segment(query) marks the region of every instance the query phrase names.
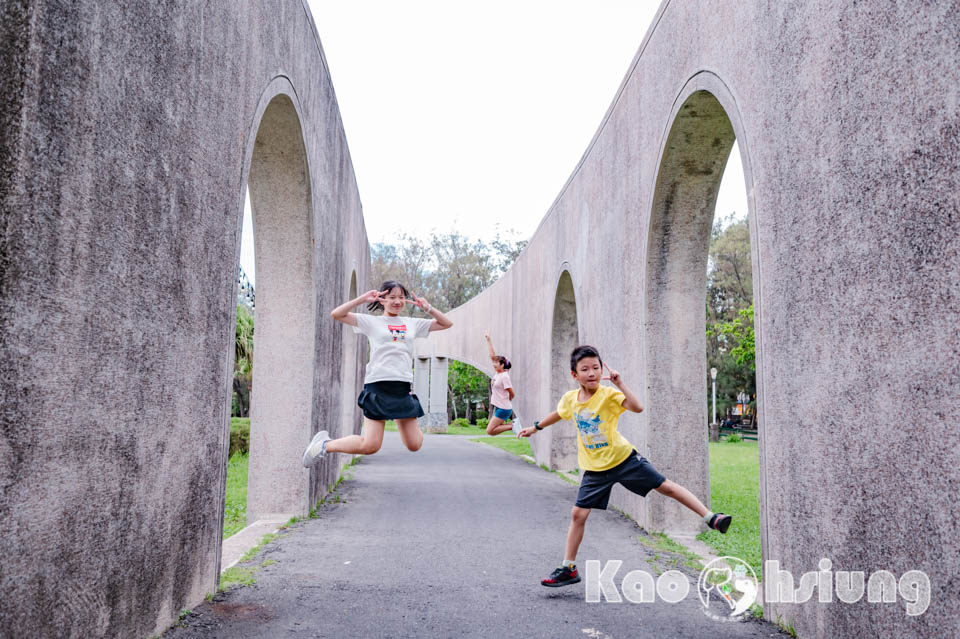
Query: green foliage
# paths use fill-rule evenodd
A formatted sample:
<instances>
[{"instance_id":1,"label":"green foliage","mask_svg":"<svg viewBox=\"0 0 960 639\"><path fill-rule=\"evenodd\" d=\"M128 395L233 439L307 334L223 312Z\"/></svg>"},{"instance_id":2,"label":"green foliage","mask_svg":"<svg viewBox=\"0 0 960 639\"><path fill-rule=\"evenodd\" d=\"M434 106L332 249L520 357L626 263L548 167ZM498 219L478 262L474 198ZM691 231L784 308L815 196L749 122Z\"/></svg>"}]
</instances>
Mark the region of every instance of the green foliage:
<instances>
[{"instance_id":1,"label":"green foliage","mask_svg":"<svg viewBox=\"0 0 960 639\"><path fill-rule=\"evenodd\" d=\"M479 426L481 420L489 423L488 412L484 410L478 410L474 413L476 421Z\"/></svg>"},{"instance_id":2,"label":"green foliage","mask_svg":"<svg viewBox=\"0 0 960 639\"><path fill-rule=\"evenodd\" d=\"M465 418L461 417L453 420L450 424L451 426L455 426L459 427L466 428L470 426L469 421Z\"/></svg>"},{"instance_id":3,"label":"green foliage","mask_svg":"<svg viewBox=\"0 0 960 639\"><path fill-rule=\"evenodd\" d=\"M747 368L751 371L755 371L755 346L754 323L754 307L752 303L748 308L739 310L737 318L729 322L722 322L717 325L720 329L722 335L735 345L729 350L729 354L739 366Z\"/></svg>"},{"instance_id":4,"label":"green foliage","mask_svg":"<svg viewBox=\"0 0 960 639\"><path fill-rule=\"evenodd\" d=\"M738 443L742 441L742 437L737 433L730 433L725 439L726 443Z\"/></svg>"},{"instance_id":5,"label":"green foliage","mask_svg":"<svg viewBox=\"0 0 960 639\"><path fill-rule=\"evenodd\" d=\"M230 441L229 455L232 457L237 454L245 455L249 453L250 418L231 418Z\"/></svg>"},{"instance_id":6,"label":"green foliage","mask_svg":"<svg viewBox=\"0 0 960 639\"><path fill-rule=\"evenodd\" d=\"M489 420L485 418L478 418L476 421L478 429L479 428L485 430L489 424Z\"/></svg>"}]
</instances>

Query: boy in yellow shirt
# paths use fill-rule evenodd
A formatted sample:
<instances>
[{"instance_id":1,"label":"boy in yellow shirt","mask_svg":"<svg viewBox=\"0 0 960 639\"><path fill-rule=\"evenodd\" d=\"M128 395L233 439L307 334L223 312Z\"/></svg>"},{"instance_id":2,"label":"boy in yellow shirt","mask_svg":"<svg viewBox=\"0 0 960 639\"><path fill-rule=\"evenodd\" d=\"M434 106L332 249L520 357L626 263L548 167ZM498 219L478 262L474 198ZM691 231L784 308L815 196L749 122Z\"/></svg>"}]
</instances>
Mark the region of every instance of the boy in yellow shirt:
<instances>
[{"instance_id":1,"label":"boy in yellow shirt","mask_svg":"<svg viewBox=\"0 0 960 639\"><path fill-rule=\"evenodd\" d=\"M654 468L617 430L618 417L627 410L639 413L644 408L623 381L619 373L606 367L609 376L603 377L604 365L597 350L593 346L580 345L571 354L571 373L580 385L579 389L568 392L561 399L556 410L540 421L518 433L517 437L529 437L538 431L562 420L574 420L578 429L578 462L583 475L566 542L564 562L549 577L540 581L544 586L557 587L581 582L574 560L583 537L586 521L591 509L606 509L613 486L619 483L632 492L645 496L651 489L672 498L698 514L709 527L726 533L732 519L729 515L711 512L687 489L667 479ZM602 379L609 379L618 389L599 384Z\"/></svg>"}]
</instances>

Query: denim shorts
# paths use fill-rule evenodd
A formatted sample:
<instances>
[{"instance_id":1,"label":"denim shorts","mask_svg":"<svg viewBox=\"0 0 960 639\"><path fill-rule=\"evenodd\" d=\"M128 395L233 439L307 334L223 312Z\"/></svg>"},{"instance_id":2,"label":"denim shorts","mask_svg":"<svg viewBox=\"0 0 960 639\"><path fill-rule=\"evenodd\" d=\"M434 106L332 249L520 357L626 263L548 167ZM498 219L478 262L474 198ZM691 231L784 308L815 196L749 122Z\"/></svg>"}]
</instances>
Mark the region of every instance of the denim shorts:
<instances>
[{"instance_id":1,"label":"denim shorts","mask_svg":"<svg viewBox=\"0 0 960 639\"><path fill-rule=\"evenodd\" d=\"M619 483L632 492L644 496L651 490L658 488L667 479L656 470L648 460L633 451L628 458L615 467L602 471L584 471L576 503L576 507L606 510L613 486Z\"/></svg>"},{"instance_id":2,"label":"denim shorts","mask_svg":"<svg viewBox=\"0 0 960 639\"><path fill-rule=\"evenodd\" d=\"M494 406L494 417L499 418L505 421L510 419L512 417L513 413L512 409L505 409Z\"/></svg>"}]
</instances>

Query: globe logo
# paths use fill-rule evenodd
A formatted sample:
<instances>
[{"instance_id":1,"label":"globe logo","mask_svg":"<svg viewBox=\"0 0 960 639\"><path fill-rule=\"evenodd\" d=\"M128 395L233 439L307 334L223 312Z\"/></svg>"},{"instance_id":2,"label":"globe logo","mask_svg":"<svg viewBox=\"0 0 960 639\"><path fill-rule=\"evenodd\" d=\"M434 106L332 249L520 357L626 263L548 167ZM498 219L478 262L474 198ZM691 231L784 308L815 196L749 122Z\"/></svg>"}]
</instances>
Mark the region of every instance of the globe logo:
<instances>
[{"instance_id":1,"label":"globe logo","mask_svg":"<svg viewBox=\"0 0 960 639\"><path fill-rule=\"evenodd\" d=\"M758 591L758 580L752 568L744 561L735 557L726 556L717 558L707 563L701 572L698 581L698 594L706 615L721 621L737 621L756 602Z\"/></svg>"}]
</instances>

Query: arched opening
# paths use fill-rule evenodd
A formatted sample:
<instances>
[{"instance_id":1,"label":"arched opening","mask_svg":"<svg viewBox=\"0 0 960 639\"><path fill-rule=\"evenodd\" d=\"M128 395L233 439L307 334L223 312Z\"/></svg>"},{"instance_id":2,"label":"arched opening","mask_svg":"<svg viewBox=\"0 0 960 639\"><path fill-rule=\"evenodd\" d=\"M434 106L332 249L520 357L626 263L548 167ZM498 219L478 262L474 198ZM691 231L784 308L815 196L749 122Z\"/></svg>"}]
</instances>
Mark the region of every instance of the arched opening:
<instances>
[{"instance_id":1,"label":"arched opening","mask_svg":"<svg viewBox=\"0 0 960 639\"><path fill-rule=\"evenodd\" d=\"M646 302L646 404L650 458L662 473L693 491L705 504L710 505L708 426L711 410L704 398L708 396L707 348L705 307L709 249L719 186L736 138L734 123L728 113L736 113L735 104L723 85L713 75L701 74L690 83L676 109L661 154L650 219L645 282ZM699 533L704 527L698 517L671 499L648 500L646 527L684 535ZM754 216L747 149L743 139L739 140L747 193L746 204L752 232ZM757 338L757 396L760 397L760 342ZM756 263L753 259L753 281L759 287ZM761 448L760 481L762 506L763 469ZM757 243L751 232L751 252L755 254ZM756 315L759 319L760 296L757 288Z\"/></svg>"},{"instance_id":2,"label":"arched opening","mask_svg":"<svg viewBox=\"0 0 960 639\"><path fill-rule=\"evenodd\" d=\"M311 191L305 146L297 108L289 96L280 92L271 98L262 112L250 157L248 182L253 222L257 292L255 316L256 338L250 406L250 454L247 505L247 523L282 515L304 514L308 509L307 479L297 460L310 435L312 413L315 340L315 289L313 259Z\"/></svg>"},{"instance_id":3,"label":"arched opening","mask_svg":"<svg viewBox=\"0 0 960 639\"><path fill-rule=\"evenodd\" d=\"M552 320L550 369L549 373L550 385L549 396L553 404L547 412L554 410L557 402L564 393L575 388L576 385L569 372L569 360L571 352L579 343L579 329L574 285L569 271L565 270L561 274L557 286ZM550 469L566 471L577 468L577 432L572 428L561 426L548 429L535 438L534 447L538 461L545 459Z\"/></svg>"}]
</instances>

